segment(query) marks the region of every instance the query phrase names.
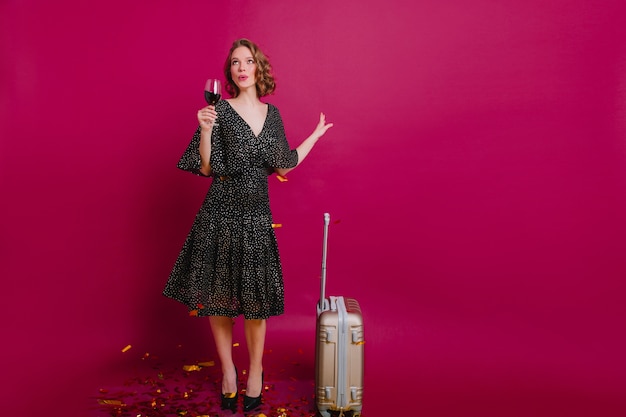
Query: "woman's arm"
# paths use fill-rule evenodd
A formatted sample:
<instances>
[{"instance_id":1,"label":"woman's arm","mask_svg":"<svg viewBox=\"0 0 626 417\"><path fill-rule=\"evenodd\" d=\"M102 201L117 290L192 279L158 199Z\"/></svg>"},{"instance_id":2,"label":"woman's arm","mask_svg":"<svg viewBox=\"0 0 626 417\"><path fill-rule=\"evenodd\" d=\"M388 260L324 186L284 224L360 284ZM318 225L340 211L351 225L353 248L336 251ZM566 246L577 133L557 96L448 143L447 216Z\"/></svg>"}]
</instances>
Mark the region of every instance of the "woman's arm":
<instances>
[{"instance_id":1,"label":"woman's arm","mask_svg":"<svg viewBox=\"0 0 626 417\"><path fill-rule=\"evenodd\" d=\"M208 176L211 174L210 156L211 156L211 141L212 127L206 128L202 126L200 139L199 150L201 161L200 171L203 175Z\"/></svg>"},{"instance_id":2,"label":"woman's arm","mask_svg":"<svg viewBox=\"0 0 626 417\"><path fill-rule=\"evenodd\" d=\"M201 134L199 147L199 151L201 159L201 164L200 171L203 175L208 176L211 174L211 167L210 163L211 151L211 137L214 124L217 117L217 114L215 110L215 106L210 105L198 111L197 117L201 127Z\"/></svg>"},{"instance_id":3,"label":"woman's arm","mask_svg":"<svg viewBox=\"0 0 626 417\"><path fill-rule=\"evenodd\" d=\"M289 172L299 165L306 157L319 139L325 134L327 130L333 126L333 123L326 123L324 113L320 113L320 119L318 124L312 134L301 143L296 149L298 156L298 161L295 167L289 168L275 168L275 172L279 175L284 176Z\"/></svg>"}]
</instances>

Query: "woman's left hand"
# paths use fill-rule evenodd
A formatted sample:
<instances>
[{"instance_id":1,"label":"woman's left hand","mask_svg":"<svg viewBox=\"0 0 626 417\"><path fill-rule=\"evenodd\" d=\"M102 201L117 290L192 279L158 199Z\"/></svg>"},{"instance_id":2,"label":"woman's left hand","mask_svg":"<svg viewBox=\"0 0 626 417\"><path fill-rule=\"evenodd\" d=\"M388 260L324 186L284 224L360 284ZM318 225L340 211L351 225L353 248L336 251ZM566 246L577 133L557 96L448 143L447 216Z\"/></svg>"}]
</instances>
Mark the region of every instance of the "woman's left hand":
<instances>
[{"instance_id":1,"label":"woman's left hand","mask_svg":"<svg viewBox=\"0 0 626 417\"><path fill-rule=\"evenodd\" d=\"M333 123L326 123L325 115L324 113L320 113L320 117L319 122L315 129L313 133L313 135L318 137L319 138L323 136L326 132L326 131L332 127L333 127Z\"/></svg>"}]
</instances>

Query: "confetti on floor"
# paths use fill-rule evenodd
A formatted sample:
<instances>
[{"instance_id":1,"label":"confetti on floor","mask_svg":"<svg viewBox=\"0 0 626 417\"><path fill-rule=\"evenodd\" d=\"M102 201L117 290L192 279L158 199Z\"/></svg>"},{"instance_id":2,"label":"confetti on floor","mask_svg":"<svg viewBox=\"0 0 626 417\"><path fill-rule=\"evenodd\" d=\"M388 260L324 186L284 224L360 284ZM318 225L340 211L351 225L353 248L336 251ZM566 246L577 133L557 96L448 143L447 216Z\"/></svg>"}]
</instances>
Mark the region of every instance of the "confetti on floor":
<instances>
[{"instance_id":1,"label":"confetti on floor","mask_svg":"<svg viewBox=\"0 0 626 417\"><path fill-rule=\"evenodd\" d=\"M116 386L100 387L94 396L91 417L209 417L226 416L237 417L241 416L254 417L317 417L314 396L314 380L312 375L310 379L303 379L298 369L300 363L287 356L277 362L275 361L265 369L265 380L262 406L251 412L243 413L242 400L245 390L245 371L240 372L239 388L240 398L238 409L235 413L220 409L221 370L219 366L214 366L216 361L205 358L177 363L164 363L155 355L145 354L138 358L136 366L131 367L127 379ZM293 357L302 355L301 351L295 351ZM266 355L272 355L270 350Z\"/></svg>"}]
</instances>

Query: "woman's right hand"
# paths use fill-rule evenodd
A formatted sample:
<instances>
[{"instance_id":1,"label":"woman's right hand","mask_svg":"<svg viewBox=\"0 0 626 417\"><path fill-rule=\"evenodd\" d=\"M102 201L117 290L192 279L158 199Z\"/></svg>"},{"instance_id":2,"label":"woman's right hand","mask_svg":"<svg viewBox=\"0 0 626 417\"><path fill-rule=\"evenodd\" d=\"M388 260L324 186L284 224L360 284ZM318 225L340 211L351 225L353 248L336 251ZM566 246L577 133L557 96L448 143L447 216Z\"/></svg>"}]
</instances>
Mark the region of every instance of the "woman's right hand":
<instances>
[{"instance_id":1,"label":"woman's right hand","mask_svg":"<svg viewBox=\"0 0 626 417\"><path fill-rule=\"evenodd\" d=\"M217 118L217 113L214 105L209 105L199 110L197 114L198 121L202 129L212 129L216 122Z\"/></svg>"}]
</instances>

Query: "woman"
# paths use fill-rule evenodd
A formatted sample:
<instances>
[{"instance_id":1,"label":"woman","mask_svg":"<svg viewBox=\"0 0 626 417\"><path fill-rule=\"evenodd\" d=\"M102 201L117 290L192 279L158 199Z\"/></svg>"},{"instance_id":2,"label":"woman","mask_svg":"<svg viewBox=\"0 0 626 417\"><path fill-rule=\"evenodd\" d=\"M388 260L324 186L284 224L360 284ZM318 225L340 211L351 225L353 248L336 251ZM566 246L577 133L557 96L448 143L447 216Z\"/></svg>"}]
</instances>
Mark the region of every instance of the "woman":
<instances>
[{"instance_id":1,"label":"woman","mask_svg":"<svg viewBox=\"0 0 626 417\"><path fill-rule=\"evenodd\" d=\"M193 315L208 316L222 368L221 405L223 409L235 409L237 404L237 371L232 358L232 337L234 318L243 314L245 335L250 361L243 411L249 411L261 405L263 381L263 356L267 318L284 313L284 290L282 272L270 209L268 191L268 176L274 172L283 177L304 160L318 140L334 124L326 122L323 112L313 133L295 149L290 149L285 136L282 120L277 108L259 99L274 92L275 84L269 61L257 46L248 39L239 39L233 43L224 66L225 88L232 97L201 109L196 113L200 125L178 164L179 168L213 178L208 192L168 280L163 294L186 304Z\"/></svg>"}]
</instances>

